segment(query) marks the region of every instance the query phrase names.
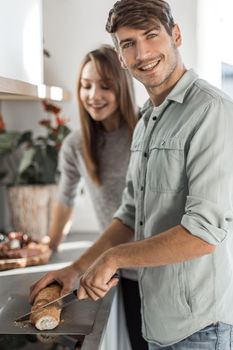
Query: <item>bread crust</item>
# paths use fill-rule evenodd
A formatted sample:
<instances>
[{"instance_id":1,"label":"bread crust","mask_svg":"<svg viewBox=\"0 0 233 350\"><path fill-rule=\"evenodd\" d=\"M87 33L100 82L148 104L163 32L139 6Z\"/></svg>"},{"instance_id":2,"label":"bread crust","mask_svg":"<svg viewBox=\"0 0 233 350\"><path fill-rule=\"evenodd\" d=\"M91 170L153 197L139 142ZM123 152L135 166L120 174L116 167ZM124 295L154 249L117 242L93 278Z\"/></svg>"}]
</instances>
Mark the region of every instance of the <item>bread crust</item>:
<instances>
[{"instance_id":1,"label":"bread crust","mask_svg":"<svg viewBox=\"0 0 233 350\"><path fill-rule=\"evenodd\" d=\"M32 312L30 319L31 323L35 325L38 330L48 330L56 328L60 322L61 307L61 303L56 303L41 310L37 312ZM60 297L61 287L58 283L54 283L41 290L35 298L34 303L32 307L32 311L36 310L42 306Z\"/></svg>"}]
</instances>

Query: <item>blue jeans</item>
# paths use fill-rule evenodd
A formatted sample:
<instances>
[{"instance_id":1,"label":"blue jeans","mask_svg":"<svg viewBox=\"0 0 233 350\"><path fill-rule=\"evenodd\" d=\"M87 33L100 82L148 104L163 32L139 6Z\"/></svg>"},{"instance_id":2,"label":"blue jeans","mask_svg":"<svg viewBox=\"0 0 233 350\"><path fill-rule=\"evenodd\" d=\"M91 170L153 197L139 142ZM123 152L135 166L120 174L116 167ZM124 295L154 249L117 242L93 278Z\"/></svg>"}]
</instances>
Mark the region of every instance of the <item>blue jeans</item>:
<instances>
[{"instance_id":1,"label":"blue jeans","mask_svg":"<svg viewBox=\"0 0 233 350\"><path fill-rule=\"evenodd\" d=\"M165 347L161 347L151 343L149 343L149 350L192 350L196 349L201 350L233 350L233 326L223 323L219 323L205 327L205 328L195 333L181 341L175 344Z\"/></svg>"}]
</instances>

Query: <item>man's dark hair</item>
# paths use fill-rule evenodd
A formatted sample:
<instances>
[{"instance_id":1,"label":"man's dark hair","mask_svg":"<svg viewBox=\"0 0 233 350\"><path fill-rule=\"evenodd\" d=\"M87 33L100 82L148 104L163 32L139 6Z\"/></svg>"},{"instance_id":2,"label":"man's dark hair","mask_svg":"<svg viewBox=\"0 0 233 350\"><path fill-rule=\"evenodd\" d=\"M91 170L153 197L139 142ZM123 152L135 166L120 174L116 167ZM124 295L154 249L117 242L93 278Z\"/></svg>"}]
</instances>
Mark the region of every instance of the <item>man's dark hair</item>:
<instances>
[{"instance_id":1,"label":"man's dark hair","mask_svg":"<svg viewBox=\"0 0 233 350\"><path fill-rule=\"evenodd\" d=\"M174 24L174 20L172 16L171 11L169 4L165 1L161 0L120 0L115 3L113 7L110 11L106 25L106 31L114 35L119 27L124 27L122 26L138 29L144 29L148 28L148 25L152 25L159 21L165 28L168 34L171 35Z\"/></svg>"}]
</instances>

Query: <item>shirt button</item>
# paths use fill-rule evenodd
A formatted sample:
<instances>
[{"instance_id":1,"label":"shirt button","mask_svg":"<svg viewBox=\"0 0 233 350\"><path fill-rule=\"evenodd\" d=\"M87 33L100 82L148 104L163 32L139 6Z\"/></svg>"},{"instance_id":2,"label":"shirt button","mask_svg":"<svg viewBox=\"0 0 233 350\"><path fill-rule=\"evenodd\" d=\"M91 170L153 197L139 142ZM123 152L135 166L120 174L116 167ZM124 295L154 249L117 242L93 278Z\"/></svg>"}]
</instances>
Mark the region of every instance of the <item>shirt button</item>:
<instances>
[{"instance_id":1,"label":"shirt button","mask_svg":"<svg viewBox=\"0 0 233 350\"><path fill-rule=\"evenodd\" d=\"M157 118L155 115L152 119L155 121Z\"/></svg>"},{"instance_id":2,"label":"shirt button","mask_svg":"<svg viewBox=\"0 0 233 350\"><path fill-rule=\"evenodd\" d=\"M161 143L161 145L164 145L165 144L165 140L164 139Z\"/></svg>"},{"instance_id":3,"label":"shirt button","mask_svg":"<svg viewBox=\"0 0 233 350\"><path fill-rule=\"evenodd\" d=\"M144 187L142 185L140 189L142 192L144 189Z\"/></svg>"},{"instance_id":4,"label":"shirt button","mask_svg":"<svg viewBox=\"0 0 233 350\"><path fill-rule=\"evenodd\" d=\"M140 220L140 226L144 225L143 224L142 220L141 222Z\"/></svg>"},{"instance_id":5,"label":"shirt button","mask_svg":"<svg viewBox=\"0 0 233 350\"><path fill-rule=\"evenodd\" d=\"M146 151L144 154L144 157L147 157L148 155Z\"/></svg>"}]
</instances>

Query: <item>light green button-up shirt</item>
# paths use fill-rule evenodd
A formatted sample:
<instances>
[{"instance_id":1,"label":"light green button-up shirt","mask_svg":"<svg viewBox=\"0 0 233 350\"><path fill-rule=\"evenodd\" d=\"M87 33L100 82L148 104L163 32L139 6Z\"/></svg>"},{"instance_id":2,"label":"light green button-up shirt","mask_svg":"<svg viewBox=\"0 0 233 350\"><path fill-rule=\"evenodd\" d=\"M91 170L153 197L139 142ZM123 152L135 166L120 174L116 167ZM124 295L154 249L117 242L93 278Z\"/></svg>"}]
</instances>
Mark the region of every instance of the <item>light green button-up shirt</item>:
<instances>
[{"instance_id":1,"label":"light green button-up shirt","mask_svg":"<svg viewBox=\"0 0 233 350\"><path fill-rule=\"evenodd\" d=\"M123 194L121 206L114 216L135 230L135 239L139 240L156 235L180 223L192 234L208 242L217 246L215 253L181 263L153 268L143 268L139 270L139 282L142 304L143 334L147 341L166 346L175 343L210 324L219 321L233 325L233 156L233 101L223 93L197 77L193 71L189 70L182 77L160 106L155 107L148 101L143 110L143 115L136 127L131 148L131 156L127 178L127 186Z\"/></svg>"}]
</instances>

